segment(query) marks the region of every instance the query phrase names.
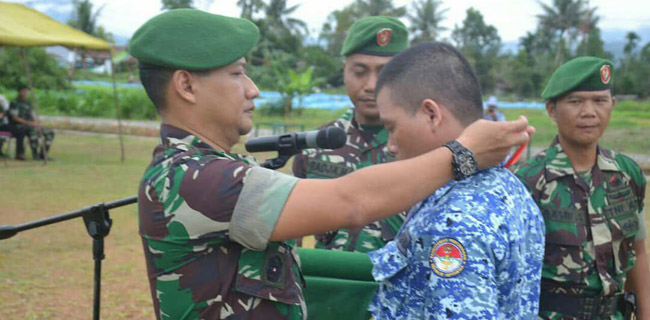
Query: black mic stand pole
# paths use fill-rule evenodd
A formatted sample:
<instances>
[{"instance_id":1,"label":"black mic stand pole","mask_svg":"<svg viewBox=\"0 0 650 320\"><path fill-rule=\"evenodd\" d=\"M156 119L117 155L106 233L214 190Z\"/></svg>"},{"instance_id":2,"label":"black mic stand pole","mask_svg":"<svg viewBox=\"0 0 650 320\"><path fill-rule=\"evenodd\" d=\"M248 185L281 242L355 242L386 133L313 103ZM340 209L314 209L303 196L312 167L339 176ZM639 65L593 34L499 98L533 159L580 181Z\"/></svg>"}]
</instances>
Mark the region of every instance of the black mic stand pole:
<instances>
[{"instance_id":1,"label":"black mic stand pole","mask_svg":"<svg viewBox=\"0 0 650 320\"><path fill-rule=\"evenodd\" d=\"M20 232L64 221L82 216L89 235L93 238L93 258L95 262L94 269L94 290L93 313L93 319L99 320L100 310L101 268L101 262L104 258L104 238L109 234L112 224L112 220L109 216L109 210L115 208L132 204L137 202L137 197L135 196L110 202L96 204L79 210L56 216L16 226L6 225L0 227L0 240L9 238Z\"/></svg>"}]
</instances>

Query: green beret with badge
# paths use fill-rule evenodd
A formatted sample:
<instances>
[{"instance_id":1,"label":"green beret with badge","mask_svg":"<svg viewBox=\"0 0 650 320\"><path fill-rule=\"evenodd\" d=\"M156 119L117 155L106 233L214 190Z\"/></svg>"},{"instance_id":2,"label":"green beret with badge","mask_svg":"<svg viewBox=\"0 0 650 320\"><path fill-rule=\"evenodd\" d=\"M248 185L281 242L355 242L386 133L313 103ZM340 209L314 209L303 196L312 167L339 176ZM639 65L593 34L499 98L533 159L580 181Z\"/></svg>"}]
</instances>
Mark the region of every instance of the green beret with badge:
<instances>
[{"instance_id":1,"label":"green beret with badge","mask_svg":"<svg viewBox=\"0 0 650 320\"><path fill-rule=\"evenodd\" d=\"M218 15L194 9L176 9L167 11L150 19L135 32L128 45L128 50L131 55L138 60L140 68L155 67L190 70L204 70L213 69L225 66L247 55L259 39L259 31L256 25L246 19L234 18Z\"/></svg>"},{"instance_id":2,"label":"green beret with badge","mask_svg":"<svg viewBox=\"0 0 650 320\"><path fill-rule=\"evenodd\" d=\"M549 100L557 98L572 91L599 91L613 88L614 69L611 61L597 57L587 56L572 59L561 66L554 72L542 94L543 100Z\"/></svg>"},{"instance_id":3,"label":"green beret with badge","mask_svg":"<svg viewBox=\"0 0 650 320\"><path fill-rule=\"evenodd\" d=\"M341 56L347 56L356 53L383 56L392 56L397 54L404 50L408 47L408 31L404 24L397 19L392 17L382 16L372 16L360 19L352 25L348 32L341 51Z\"/></svg>"}]
</instances>

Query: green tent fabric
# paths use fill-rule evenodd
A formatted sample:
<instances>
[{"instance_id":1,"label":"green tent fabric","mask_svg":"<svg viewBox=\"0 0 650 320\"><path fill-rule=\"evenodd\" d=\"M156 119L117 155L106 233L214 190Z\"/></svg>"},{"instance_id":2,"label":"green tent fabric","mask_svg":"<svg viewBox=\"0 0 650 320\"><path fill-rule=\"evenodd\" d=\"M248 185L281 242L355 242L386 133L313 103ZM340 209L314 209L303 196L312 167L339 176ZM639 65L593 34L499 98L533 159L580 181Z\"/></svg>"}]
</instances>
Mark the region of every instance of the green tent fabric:
<instances>
[{"instance_id":1,"label":"green tent fabric","mask_svg":"<svg viewBox=\"0 0 650 320\"><path fill-rule=\"evenodd\" d=\"M305 278L306 286L304 294L310 320L366 320L372 318L367 309L368 305L374 296L378 288L378 284L371 275L372 265L367 255L368 254L317 249L298 248L303 273Z\"/></svg>"},{"instance_id":2,"label":"green tent fabric","mask_svg":"<svg viewBox=\"0 0 650 320\"><path fill-rule=\"evenodd\" d=\"M24 47L60 45L70 47L103 50L111 50L110 44L103 40L89 35L70 26L60 23L46 15L21 4L0 2L0 45Z\"/></svg>"}]
</instances>

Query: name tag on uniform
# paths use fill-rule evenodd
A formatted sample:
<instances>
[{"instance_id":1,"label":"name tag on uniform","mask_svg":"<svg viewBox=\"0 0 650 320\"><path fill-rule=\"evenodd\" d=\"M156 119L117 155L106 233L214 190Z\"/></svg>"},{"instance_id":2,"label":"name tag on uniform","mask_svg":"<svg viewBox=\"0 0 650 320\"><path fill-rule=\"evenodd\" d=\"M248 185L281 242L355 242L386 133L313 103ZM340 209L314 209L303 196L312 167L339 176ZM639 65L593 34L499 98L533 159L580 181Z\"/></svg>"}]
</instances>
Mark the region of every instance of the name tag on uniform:
<instances>
[{"instance_id":1,"label":"name tag on uniform","mask_svg":"<svg viewBox=\"0 0 650 320\"><path fill-rule=\"evenodd\" d=\"M307 162L307 170L308 174L312 174L324 177L330 178L334 178L343 176L355 170L344 163L333 163L317 159L313 159L309 158Z\"/></svg>"}]
</instances>

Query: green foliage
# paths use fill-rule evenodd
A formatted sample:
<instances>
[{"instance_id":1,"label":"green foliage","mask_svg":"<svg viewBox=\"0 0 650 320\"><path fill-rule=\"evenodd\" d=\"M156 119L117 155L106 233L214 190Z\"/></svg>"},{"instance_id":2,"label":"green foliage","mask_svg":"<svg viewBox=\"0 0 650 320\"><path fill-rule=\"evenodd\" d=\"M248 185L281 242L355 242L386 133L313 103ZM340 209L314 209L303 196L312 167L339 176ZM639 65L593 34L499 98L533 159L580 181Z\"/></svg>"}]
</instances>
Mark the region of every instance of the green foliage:
<instances>
[{"instance_id":1,"label":"green foliage","mask_svg":"<svg viewBox=\"0 0 650 320\"><path fill-rule=\"evenodd\" d=\"M412 38L412 43L415 44L422 42L435 41L438 37L440 32L446 30L446 28L439 25L445 19L444 15L449 10L448 8L442 9L442 1L438 0L419 0L412 3L412 10L415 14L409 14L408 17L411 23L410 29Z\"/></svg>"},{"instance_id":2,"label":"green foliage","mask_svg":"<svg viewBox=\"0 0 650 320\"><path fill-rule=\"evenodd\" d=\"M162 0L162 10L168 10L184 8L193 8L193 0Z\"/></svg>"},{"instance_id":3,"label":"green foliage","mask_svg":"<svg viewBox=\"0 0 650 320\"><path fill-rule=\"evenodd\" d=\"M65 69L59 66L56 60L45 52L43 48L25 48L5 47L0 49L0 87L2 87L13 90L19 82L27 83L27 79L24 62L21 54L21 50L26 50L27 61L30 67L33 86L36 88L49 89L60 89L67 88L69 85Z\"/></svg>"},{"instance_id":4,"label":"green foliage","mask_svg":"<svg viewBox=\"0 0 650 320\"><path fill-rule=\"evenodd\" d=\"M59 115L66 116L89 117L114 118L116 115L115 102L112 88L108 87L86 86L79 86L78 88L67 90L34 90L35 100L37 104L39 114L46 115ZM122 118L126 119L157 120L157 114L153 105L148 98L143 89L129 88L118 88L118 94L119 102ZM8 99L14 99L16 95L14 91L7 90L1 93L6 95Z\"/></svg>"},{"instance_id":5,"label":"green foliage","mask_svg":"<svg viewBox=\"0 0 650 320\"><path fill-rule=\"evenodd\" d=\"M460 50L468 59L472 65L478 77L482 89L489 91L494 89L496 81L495 76L495 67L501 46L501 40L495 27L491 25L486 24L481 13L477 10L473 8L469 8L466 12L466 17L461 26L456 26L451 36Z\"/></svg>"},{"instance_id":6,"label":"green foliage","mask_svg":"<svg viewBox=\"0 0 650 320\"><path fill-rule=\"evenodd\" d=\"M314 88L324 82L324 79L320 78L313 79L313 68L308 68L301 72L297 72L291 69L274 69L275 76L278 82L278 90L280 93L285 104L284 111L285 115L289 115L293 109L293 99L297 97L298 101L299 115L302 111L301 106L302 98L306 95L314 92Z\"/></svg>"}]
</instances>

